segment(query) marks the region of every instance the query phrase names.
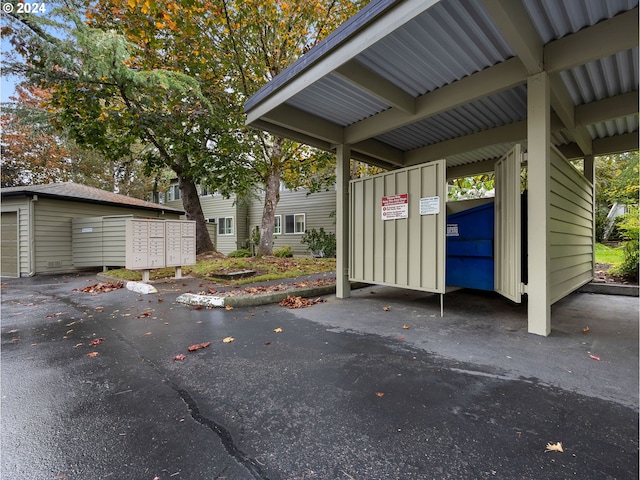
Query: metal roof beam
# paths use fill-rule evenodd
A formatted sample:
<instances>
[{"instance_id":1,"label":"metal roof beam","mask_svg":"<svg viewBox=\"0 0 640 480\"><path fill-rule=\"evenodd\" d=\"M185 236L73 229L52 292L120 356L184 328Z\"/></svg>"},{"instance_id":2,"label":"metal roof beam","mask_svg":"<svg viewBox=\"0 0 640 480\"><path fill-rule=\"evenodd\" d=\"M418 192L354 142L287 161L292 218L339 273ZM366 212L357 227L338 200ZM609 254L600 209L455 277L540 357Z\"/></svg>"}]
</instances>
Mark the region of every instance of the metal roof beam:
<instances>
[{"instance_id":1,"label":"metal roof beam","mask_svg":"<svg viewBox=\"0 0 640 480\"><path fill-rule=\"evenodd\" d=\"M447 180L452 179L459 178L493 172L495 168L495 163L500 159L496 158L486 160L447 168L446 176Z\"/></svg>"},{"instance_id":2,"label":"metal roof beam","mask_svg":"<svg viewBox=\"0 0 640 480\"><path fill-rule=\"evenodd\" d=\"M520 59L530 75L543 71L543 44L522 3L516 0L482 0L483 4L509 45Z\"/></svg>"},{"instance_id":3,"label":"metal roof beam","mask_svg":"<svg viewBox=\"0 0 640 480\"><path fill-rule=\"evenodd\" d=\"M585 126L600 122L637 114L640 98L637 90L601 100L587 104L580 105L575 108L575 120L577 124Z\"/></svg>"},{"instance_id":4,"label":"metal roof beam","mask_svg":"<svg viewBox=\"0 0 640 480\"><path fill-rule=\"evenodd\" d=\"M280 126L292 131L300 133L307 136L313 137L332 144L342 144L343 128L335 123L329 121L296 108L283 104L264 115L263 119L272 124Z\"/></svg>"},{"instance_id":5,"label":"metal roof beam","mask_svg":"<svg viewBox=\"0 0 640 480\"><path fill-rule=\"evenodd\" d=\"M405 155L405 165L410 166L426 162L449 157L450 156L471 151L496 144L516 142L526 139L527 133L527 125L526 121L522 121L455 138L409 151Z\"/></svg>"},{"instance_id":6,"label":"metal roof beam","mask_svg":"<svg viewBox=\"0 0 640 480\"><path fill-rule=\"evenodd\" d=\"M322 141L316 138L288 129L288 128L273 124L263 120L257 120L250 126L257 129L266 131L274 135L278 135L313 147L328 151L332 150L332 144L329 142Z\"/></svg>"},{"instance_id":7,"label":"metal roof beam","mask_svg":"<svg viewBox=\"0 0 640 480\"><path fill-rule=\"evenodd\" d=\"M551 105L554 110L582 151L583 155L591 155L592 151L592 143L590 135L585 126L576 126L575 117L575 106L568 91L559 74L557 73L550 76Z\"/></svg>"},{"instance_id":8,"label":"metal roof beam","mask_svg":"<svg viewBox=\"0 0 640 480\"><path fill-rule=\"evenodd\" d=\"M353 60L339 67L334 72L346 80L367 91L389 105L397 108L408 114L415 114L415 101L414 97L381 76L367 68L357 61Z\"/></svg>"},{"instance_id":9,"label":"metal roof beam","mask_svg":"<svg viewBox=\"0 0 640 480\"><path fill-rule=\"evenodd\" d=\"M345 128L345 143L353 144L437 114L475 100L513 87L524 82L529 75L518 58L512 58L421 96L416 99L416 113L412 115L406 113L395 108L390 109L356 123Z\"/></svg>"},{"instance_id":10,"label":"metal roof beam","mask_svg":"<svg viewBox=\"0 0 640 480\"><path fill-rule=\"evenodd\" d=\"M526 120L455 138L409 151L405 153L405 167L458 154L497 144L522 141L527 139ZM590 149L595 156L604 150L615 148L611 151L625 151L635 149L626 143L618 147L609 147L604 138L592 141L586 129L588 125L626 116L637 114L638 110L638 92L634 91L623 95L586 104L576 107L576 113L575 118L581 120L575 122L571 133L577 132L576 135L588 135L582 142L591 144ZM551 129L552 133L561 131L566 129L564 122L555 112L551 117ZM612 116L611 112L615 112L616 116ZM583 156L585 153L580 146ZM637 141L634 148L638 148ZM625 137L618 135L619 139Z\"/></svg>"},{"instance_id":11,"label":"metal roof beam","mask_svg":"<svg viewBox=\"0 0 640 480\"><path fill-rule=\"evenodd\" d=\"M629 133L593 140L593 155L597 156L604 155L608 155L638 150L639 141L640 137L638 132ZM572 143L558 146L558 148L566 158L570 160L579 158L583 158L582 152L576 143Z\"/></svg>"},{"instance_id":12,"label":"metal roof beam","mask_svg":"<svg viewBox=\"0 0 640 480\"><path fill-rule=\"evenodd\" d=\"M630 49L638 45L638 7L567 36L549 43L544 48L544 58L545 70L549 73L562 71Z\"/></svg>"},{"instance_id":13,"label":"metal roof beam","mask_svg":"<svg viewBox=\"0 0 640 480\"><path fill-rule=\"evenodd\" d=\"M384 161L395 166L402 167L404 166L404 153L400 150L380 141L374 139L371 139L351 145L351 150L363 153L369 157L376 158Z\"/></svg>"}]
</instances>

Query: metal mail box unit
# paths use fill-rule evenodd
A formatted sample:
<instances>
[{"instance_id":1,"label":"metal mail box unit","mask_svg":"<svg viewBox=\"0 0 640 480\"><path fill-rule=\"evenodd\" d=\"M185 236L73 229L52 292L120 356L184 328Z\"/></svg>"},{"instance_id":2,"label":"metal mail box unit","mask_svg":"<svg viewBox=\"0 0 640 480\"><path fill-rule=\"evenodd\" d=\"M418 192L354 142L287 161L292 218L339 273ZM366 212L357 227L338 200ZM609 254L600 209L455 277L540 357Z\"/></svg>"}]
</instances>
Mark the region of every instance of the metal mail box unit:
<instances>
[{"instance_id":1,"label":"metal mail box unit","mask_svg":"<svg viewBox=\"0 0 640 480\"><path fill-rule=\"evenodd\" d=\"M174 266L192 265L196 263L196 227L194 221L180 220L163 220L131 218L126 221L126 268L134 270L144 270Z\"/></svg>"}]
</instances>

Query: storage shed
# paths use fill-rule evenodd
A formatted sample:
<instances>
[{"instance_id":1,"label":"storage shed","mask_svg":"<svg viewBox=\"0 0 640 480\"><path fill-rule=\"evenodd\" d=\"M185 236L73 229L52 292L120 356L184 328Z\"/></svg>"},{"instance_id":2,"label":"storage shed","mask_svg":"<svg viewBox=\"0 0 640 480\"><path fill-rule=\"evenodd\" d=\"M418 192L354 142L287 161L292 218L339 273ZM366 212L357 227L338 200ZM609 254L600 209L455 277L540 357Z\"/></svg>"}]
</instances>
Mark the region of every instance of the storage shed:
<instances>
[{"instance_id":1,"label":"storage shed","mask_svg":"<svg viewBox=\"0 0 640 480\"><path fill-rule=\"evenodd\" d=\"M638 0L375 0L251 97L245 105L248 125L337 153L337 297L349 297L352 280L440 292L445 291L446 224L442 205L447 179L495 171L494 290L518 303L526 293L529 332L547 336L551 330L551 305L592 279L594 259L594 156L638 149ZM353 159L384 167L392 173L368 182L349 182L349 161ZM520 179L522 164L528 171L527 242L521 242ZM406 217L379 219L386 198L407 195ZM435 197L441 208L422 219L420 189L431 181L428 196ZM360 257L361 228L375 236ZM414 235L425 235L430 247L425 250L415 243ZM423 165L432 166L428 181L423 180ZM522 255L527 261L527 277L522 277ZM435 235L423 223L433 224ZM569 160L579 160L579 170Z\"/></svg>"},{"instance_id":2,"label":"storage shed","mask_svg":"<svg viewBox=\"0 0 640 480\"><path fill-rule=\"evenodd\" d=\"M14 277L48 273L70 272L88 266L86 257L77 257L78 265L74 264L73 245L73 218L128 216L165 219L178 219L184 212L180 210L74 183L67 182L43 185L12 187L0 189L1 202L0 207L2 222L2 276ZM97 262L93 266L104 266L102 258Z\"/></svg>"}]
</instances>

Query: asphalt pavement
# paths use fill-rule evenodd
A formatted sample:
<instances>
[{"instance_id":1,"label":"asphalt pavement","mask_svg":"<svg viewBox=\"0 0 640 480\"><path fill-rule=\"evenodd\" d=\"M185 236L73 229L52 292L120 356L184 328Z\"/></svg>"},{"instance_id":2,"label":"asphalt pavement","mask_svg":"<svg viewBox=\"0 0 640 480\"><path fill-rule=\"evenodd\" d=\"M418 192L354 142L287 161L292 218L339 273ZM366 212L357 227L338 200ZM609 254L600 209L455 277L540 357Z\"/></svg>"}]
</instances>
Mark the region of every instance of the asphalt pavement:
<instances>
[{"instance_id":1,"label":"asphalt pavement","mask_svg":"<svg viewBox=\"0 0 640 480\"><path fill-rule=\"evenodd\" d=\"M545 338L526 333L526 306L515 306L497 295L463 290L446 294L441 318L439 296L379 286L357 289L349 300L326 295L308 308L288 309L275 304L210 309L175 302L179 295L208 288L195 278L156 284L159 293L145 296L124 288L94 295L79 290L98 282L95 274L3 280L1 319L1 479L132 479L136 480L203 479L631 479L638 478L638 298L575 293L553 306L552 334Z\"/></svg>"}]
</instances>

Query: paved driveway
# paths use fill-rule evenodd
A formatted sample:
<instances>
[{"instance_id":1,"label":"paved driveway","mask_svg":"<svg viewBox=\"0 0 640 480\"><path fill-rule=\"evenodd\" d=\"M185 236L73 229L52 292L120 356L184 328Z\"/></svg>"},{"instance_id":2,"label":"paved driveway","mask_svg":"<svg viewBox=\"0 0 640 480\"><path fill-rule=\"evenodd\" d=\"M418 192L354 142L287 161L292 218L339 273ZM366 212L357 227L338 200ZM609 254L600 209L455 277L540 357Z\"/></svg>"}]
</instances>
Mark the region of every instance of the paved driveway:
<instances>
[{"instance_id":1,"label":"paved driveway","mask_svg":"<svg viewBox=\"0 0 640 480\"><path fill-rule=\"evenodd\" d=\"M638 298L575 294L554 306L553 334L547 338L526 334L526 311L495 296L461 291L445 296L445 316L440 318L437 296L380 287L360 289L348 301L325 296L326 302L294 311L275 305L227 310L196 309L173 302L179 293L200 288L197 280L161 285L159 295L142 296L125 289L94 295L77 291L97 281L94 275L9 280L2 285L2 479L13 479L358 479L638 479ZM544 452L548 443L562 442L563 451ZM189 353L187 346L211 341L208 347Z\"/></svg>"}]
</instances>

